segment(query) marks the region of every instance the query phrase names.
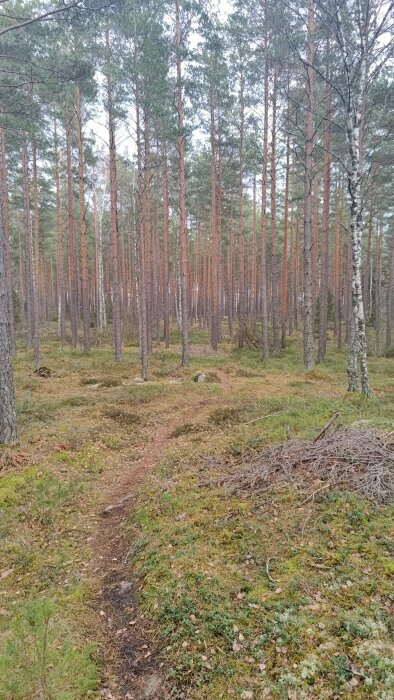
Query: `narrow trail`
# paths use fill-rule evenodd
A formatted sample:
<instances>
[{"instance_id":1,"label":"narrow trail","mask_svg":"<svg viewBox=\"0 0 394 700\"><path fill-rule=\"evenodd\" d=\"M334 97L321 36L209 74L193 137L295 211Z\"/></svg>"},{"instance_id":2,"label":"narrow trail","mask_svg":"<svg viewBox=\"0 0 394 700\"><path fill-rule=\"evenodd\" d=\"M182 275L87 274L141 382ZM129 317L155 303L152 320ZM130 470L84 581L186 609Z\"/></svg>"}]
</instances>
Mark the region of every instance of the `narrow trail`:
<instances>
[{"instance_id":1,"label":"narrow trail","mask_svg":"<svg viewBox=\"0 0 394 700\"><path fill-rule=\"evenodd\" d=\"M110 700L140 700L147 698L164 700L168 694L157 653L157 642L147 620L139 615L137 605L138 593L132 567L132 555L125 525L132 506L132 500L149 473L164 456L170 445L170 437L172 432L193 418L207 406L218 402L218 398L208 395L185 408L180 408L169 414L166 423L157 429L154 437L145 447L144 455L134 463L124 463L100 485L102 505L97 518L97 531L91 543L92 549L91 565L94 579L99 580L98 611L101 621L100 645L104 656L105 679L101 688L101 696ZM233 381L224 371L214 368L219 378L223 396L231 393Z\"/></svg>"}]
</instances>

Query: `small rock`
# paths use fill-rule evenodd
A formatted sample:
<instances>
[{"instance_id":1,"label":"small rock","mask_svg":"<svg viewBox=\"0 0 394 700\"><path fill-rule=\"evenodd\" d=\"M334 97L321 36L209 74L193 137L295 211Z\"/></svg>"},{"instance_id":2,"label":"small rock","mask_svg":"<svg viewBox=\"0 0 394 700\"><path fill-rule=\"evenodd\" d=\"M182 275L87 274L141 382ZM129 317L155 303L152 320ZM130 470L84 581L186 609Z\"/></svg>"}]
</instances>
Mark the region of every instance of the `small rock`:
<instances>
[{"instance_id":1,"label":"small rock","mask_svg":"<svg viewBox=\"0 0 394 700\"><path fill-rule=\"evenodd\" d=\"M136 377L133 379L134 383L145 383L145 380L141 377Z\"/></svg>"},{"instance_id":2,"label":"small rock","mask_svg":"<svg viewBox=\"0 0 394 700\"><path fill-rule=\"evenodd\" d=\"M143 690L144 694L143 698L150 698L154 696L160 688L162 684L162 678L157 674L153 674L148 677Z\"/></svg>"},{"instance_id":3,"label":"small rock","mask_svg":"<svg viewBox=\"0 0 394 700\"><path fill-rule=\"evenodd\" d=\"M175 518L176 521L181 521L185 519L186 517L186 513L184 512L185 513L178 514Z\"/></svg>"},{"instance_id":4,"label":"small rock","mask_svg":"<svg viewBox=\"0 0 394 700\"><path fill-rule=\"evenodd\" d=\"M207 375L204 373L199 373L197 377L197 382L205 382L207 379Z\"/></svg>"},{"instance_id":5,"label":"small rock","mask_svg":"<svg viewBox=\"0 0 394 700\"><path fill-rule=\"evenodd\" d=\"M120 595L124 595L127 592L132 588L132 582L122 581L121 582L118 587L118 591Z\"/></svg>"},{"instance_id":6,"label":"small rock","mask_svg":"<svg viewBox=\"0 0 394 700\"><path fill-rule=\"evenodd\" d=\"M243 691L241 694L241 696L242 700L252 700L254 696L254 695L253 691Z\"/></svg>"}]
</instances>

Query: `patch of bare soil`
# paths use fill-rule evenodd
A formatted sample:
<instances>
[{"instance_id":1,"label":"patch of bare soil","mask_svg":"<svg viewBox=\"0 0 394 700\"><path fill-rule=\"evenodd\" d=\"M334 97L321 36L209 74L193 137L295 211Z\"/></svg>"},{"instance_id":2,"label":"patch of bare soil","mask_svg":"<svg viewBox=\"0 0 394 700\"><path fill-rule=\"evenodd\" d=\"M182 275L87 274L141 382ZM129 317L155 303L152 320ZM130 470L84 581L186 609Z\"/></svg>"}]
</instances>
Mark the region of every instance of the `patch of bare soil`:
<instances>
[{"instance_id":1,"label":"patch of bare soil","mask_svg":"<svg viewBox=\"0 0 394 700\"><path fill-rule=\"evenodd\" d=\"M99 634L105 672L105 678L100 691L103 698L110 700L142 700L147 698L165 700L169 692L159 657L158 642L148 620L138 612L138 583L133 575L132 556L125 526L134 496L150 471L163 456L169 446L172 433L194 417L212 398L207 398L169 417L166 424L158 428L154 437L146 446L144 455L134 463L125 463L103 478L101 504L96 533L92 542L92 570L94 579L99 579L98 614L101 620L101 626ZM218 370L224 395L230 393L232 381L223 371Z\"/></svg>"}]
</instances>

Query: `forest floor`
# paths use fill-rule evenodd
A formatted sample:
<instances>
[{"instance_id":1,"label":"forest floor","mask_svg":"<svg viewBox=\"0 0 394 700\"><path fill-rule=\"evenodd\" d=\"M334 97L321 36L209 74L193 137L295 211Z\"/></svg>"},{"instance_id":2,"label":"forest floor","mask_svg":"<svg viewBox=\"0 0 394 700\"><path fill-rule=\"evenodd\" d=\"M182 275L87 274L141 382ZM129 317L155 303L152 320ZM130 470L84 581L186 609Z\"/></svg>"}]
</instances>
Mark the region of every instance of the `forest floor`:
<instances>
[{"instance_id":1,"label":"forest floor","mask_svg":"<svg viewBox=\"0 0 394 700\"><path fill-rule=\"evenodd\" d=\"M305 490L281 483L256 496L235 496L214 483L224 463L233 470L264 446L294 437L314 438L333 413L339 412L342 425L375 426L391 432L394 426L394 361L385 358L371 359L370 372L374 395L370 400L346 393L345 356L331 349L326 363L308 374L302 373L300 342L291 341L282 356L262 363L256 350L237 351L225 344L217 354L210 351L205 334L192 332L192 359L188 370L179 366L179 347L154 349L148 383L139 383L138 348L126 346L123 362L115 365L110 347L95 347L88 357L77 351L60 351L56 339L43 342L42 363L52 371L48 379L38 377L31 371L31 359L22 349L15 358L20 444L0 452L0 700L52 700L172 698L195 700L240 699L393 698L394 672L393 615L393 505L379 506L349 491L321 487L319 480ZM193 381L198 371L207 373L207 383Z\"/></svg>"}]
</instances>

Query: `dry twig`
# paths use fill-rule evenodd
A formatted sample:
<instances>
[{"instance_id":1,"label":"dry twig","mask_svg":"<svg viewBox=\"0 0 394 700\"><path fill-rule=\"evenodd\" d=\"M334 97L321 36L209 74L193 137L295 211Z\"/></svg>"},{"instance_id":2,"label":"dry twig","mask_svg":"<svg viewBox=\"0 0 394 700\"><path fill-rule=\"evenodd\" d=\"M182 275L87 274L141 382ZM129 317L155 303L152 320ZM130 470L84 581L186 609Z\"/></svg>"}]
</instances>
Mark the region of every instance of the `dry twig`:
<instances>
[{"instance_id":1,"label":"dry twig","mask_svg":"<svg viewBox=\"0 0 394 700\"><path fill-rule=\"evenodd\" d=\"M302 474L327 482L327 487L340 485L354 490L366 497L379 503L387 503L394 500L394 444L386 439L384 432L373 429L362 430L349 426L322 437L317 442L306 440L290 440L278 445L271 446L258 453L245 464L245 458L232 462L230 474L227 464L226 472L213 482L227 487L232 493L245 494L262 492L274 484L287 483L295 484ZM314 496L317 492L309 496L307 500ZM238 464L242 469L234 468Z\"/></svg>"}]
</instances>

